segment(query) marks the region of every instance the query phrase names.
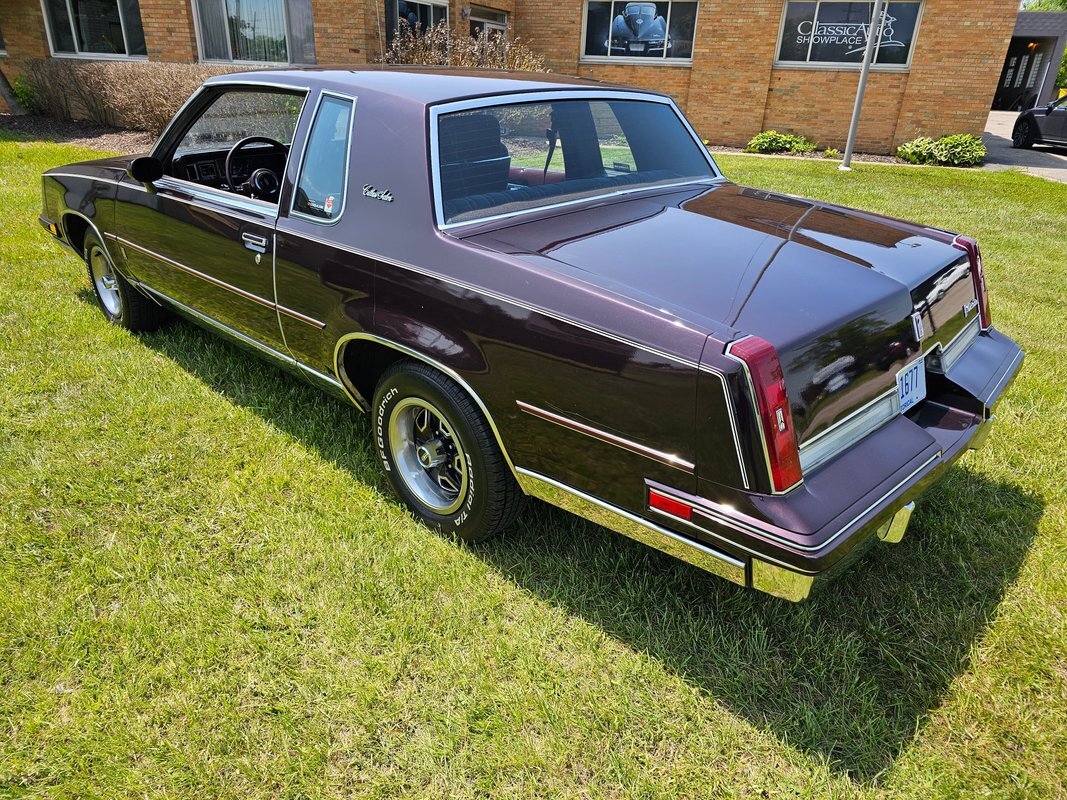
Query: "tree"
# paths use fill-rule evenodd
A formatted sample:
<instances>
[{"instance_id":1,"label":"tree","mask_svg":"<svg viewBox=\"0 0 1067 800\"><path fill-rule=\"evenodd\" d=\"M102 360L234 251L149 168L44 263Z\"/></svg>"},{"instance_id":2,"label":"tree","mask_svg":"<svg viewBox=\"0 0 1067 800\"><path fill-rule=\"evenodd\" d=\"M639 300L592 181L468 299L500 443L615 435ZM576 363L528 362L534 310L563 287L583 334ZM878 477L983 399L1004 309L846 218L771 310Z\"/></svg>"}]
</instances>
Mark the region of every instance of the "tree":
<instances>
[{"instance_id":1,"label":"tree","mask_svg":"<svg viewBox=\"0 0 1067 800\"><path fill-rule=\"evenodd\" d=\"M1023 0L1022 9L1029 11L1067 11L1067 0Z\"/></svg>"}]
</instances>

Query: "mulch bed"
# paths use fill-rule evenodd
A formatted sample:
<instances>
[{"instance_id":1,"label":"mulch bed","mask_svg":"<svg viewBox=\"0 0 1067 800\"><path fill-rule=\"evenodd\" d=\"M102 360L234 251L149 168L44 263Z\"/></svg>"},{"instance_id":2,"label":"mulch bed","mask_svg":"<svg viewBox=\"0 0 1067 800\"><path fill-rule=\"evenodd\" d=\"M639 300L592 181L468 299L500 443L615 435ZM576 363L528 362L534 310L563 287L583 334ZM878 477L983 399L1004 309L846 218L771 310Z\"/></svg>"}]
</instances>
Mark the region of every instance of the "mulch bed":
<instances>
[{"instance_id":1,"label":"mulch bed","mask_svg":"<svg viewBox=\"0 0 1067 800\"><path fill-rule=\"evenodd\" d=\"M29 138L126 153L147 152L155 142L155 137L146 132L119 129L87 122L69 122L45 116L0 114L0 129Z\"/></svg>"}]
</instances>

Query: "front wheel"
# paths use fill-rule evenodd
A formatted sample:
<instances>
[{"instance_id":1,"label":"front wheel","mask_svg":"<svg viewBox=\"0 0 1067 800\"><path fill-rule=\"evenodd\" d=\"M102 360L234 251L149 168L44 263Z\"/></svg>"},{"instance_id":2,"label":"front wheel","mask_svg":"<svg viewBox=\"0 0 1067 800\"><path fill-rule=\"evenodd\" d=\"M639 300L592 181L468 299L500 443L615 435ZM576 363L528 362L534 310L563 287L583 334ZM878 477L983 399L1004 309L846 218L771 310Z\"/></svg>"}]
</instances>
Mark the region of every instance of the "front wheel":
<instances>
[{"instance_id":1,"label":"front wheel","mask_svg":"<svg viewBox=\"0 0 1067 800\"><path fill-rule=\"evenodd\" d=\"M167 313L163 308L142 294L115 270L107 250L94 232L86 233L84 255L91 284L101 310L108 321L135 332L155 330L166 320Z\"/></svg>"},{"instance_id":2,"label":"front wheel","mask_svg":"<svg viewBox=\"0 0 1067 800\"><path fill-rule=\"evenodd\" d=\"M404 360L388 369L378 384L372 409L375 445L390 484L418 520L432 528L470 543L488 538L510 525L521 509L523 496L482 414L469 395L458 384L427 365Z\"/></svg>"},{"instance_id":3,"label":"front wheel","mask_svg":"<svg viewBox=\"0 0 1067 800\"><path fill-rule=\"evenodd\" d=\"M1016 126L1013 132L1012 142L1012 146L1017 149L1028 149L1032 147L1034 143L1034 134L1031 124L1026 120L1022 120Z\"/></svg>"}]
</instances>

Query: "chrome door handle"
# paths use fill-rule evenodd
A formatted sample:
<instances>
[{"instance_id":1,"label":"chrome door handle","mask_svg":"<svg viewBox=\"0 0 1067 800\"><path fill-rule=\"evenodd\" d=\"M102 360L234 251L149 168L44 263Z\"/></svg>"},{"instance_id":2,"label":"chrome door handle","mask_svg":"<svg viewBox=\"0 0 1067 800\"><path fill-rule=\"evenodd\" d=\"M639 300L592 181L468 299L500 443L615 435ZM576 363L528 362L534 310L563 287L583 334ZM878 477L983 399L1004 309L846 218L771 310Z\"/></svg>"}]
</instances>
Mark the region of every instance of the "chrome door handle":
<instances>
[{"instance_id":1,"label":"chrome door handle","mask_svg":"<svg viewBox=\"0 0 1067 800\"><path fill-rule=\"evenodd\" d=\"M268 244L268 237L246 232L242 234L242 239L246 247L257 252L261 253L265 252Z\"/></svg>"}]
</instances>

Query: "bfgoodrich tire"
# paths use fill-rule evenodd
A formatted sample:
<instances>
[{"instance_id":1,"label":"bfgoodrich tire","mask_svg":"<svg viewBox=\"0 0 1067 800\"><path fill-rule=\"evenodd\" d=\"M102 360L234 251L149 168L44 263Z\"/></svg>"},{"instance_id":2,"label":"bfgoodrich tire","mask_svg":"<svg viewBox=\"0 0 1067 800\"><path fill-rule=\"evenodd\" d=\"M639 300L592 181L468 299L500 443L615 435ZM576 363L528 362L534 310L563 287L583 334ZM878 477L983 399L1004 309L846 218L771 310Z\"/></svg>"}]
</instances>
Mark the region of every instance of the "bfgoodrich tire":
<instances>
[{"instance_id":1,"label":"bfgoodrich tire","mask_svg":"<svg viewBox=\"0 0 1067 800\"><path fill-rule=\"evenodd\" d=\"M167 312L160 306L142 294L115 270L107 250L94 232L90 231L86 234L84 255L90 281L100 309L108 321L134 332L143 332L157 329L167 318Z\"/></svg>"},{"instance_id":2,"label":"bfgoodrich tire","mask_svg":"<svg viewBox=\"0 0 1067 800\"><path fill-rule=\"evenodd\" d=\"M417 520L445 534L469 542L481 541L499 532L512 523L521 510L523 496L495 440L491 428L470 396L454 381L424 363L403 360L389 368L378 383L372 408L372 423L375 448L391 486Z\"/></svg>"}]
</instances>

